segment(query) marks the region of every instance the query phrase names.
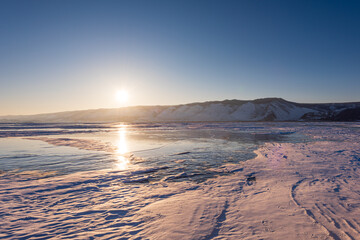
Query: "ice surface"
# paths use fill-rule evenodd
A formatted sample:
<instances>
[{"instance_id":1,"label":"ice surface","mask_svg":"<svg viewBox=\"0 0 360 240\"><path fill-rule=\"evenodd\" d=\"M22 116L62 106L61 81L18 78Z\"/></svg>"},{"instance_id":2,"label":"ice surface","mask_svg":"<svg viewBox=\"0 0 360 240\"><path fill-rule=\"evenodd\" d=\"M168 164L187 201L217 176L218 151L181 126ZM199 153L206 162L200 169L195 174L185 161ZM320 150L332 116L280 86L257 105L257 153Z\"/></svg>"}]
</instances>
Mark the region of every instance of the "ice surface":
<instances>
[{"instance_id":1,"label":"ice surface","mask_svg":"<svg viewBox=\"0 0 360 240\"><path fill-rule=\"evenodd\" d=\"M170 124L134 124L130 125L118 124L88 125L84 124L68 125L59 124L35 125L20 124L7 126L3 125L3 130L9 132L16 132L15 136L25 136L21 138L0 138L0 159L2 159L1 170L34 171L32 170L56 171L60 174L72 173L78 171L114 168L122 168L122 170L133 168L145 169L150 168L162 168L162 171L154 172L147 176L149 180L159 180L163 178L179 181L190 179L200 181L219 174L216 168L226 163L236 163L255 157L253 151L261 144L268 141L287 141L306 140L304 136L298 135L293 128L285 123L269 129L265 128L266 124L226 123L174 123ZM187 177L179 178L171 176L180 172L185 172ZM40 129L47 129L47 134L39 133ZM72 132L64 132L64 129L71 129ZM9 148L11 144L15 149Z\"/></svg>"},{"instance_id":2,"label":"ice surface","mask_svg":"<svg viewBox=\"0 0 360 240\"><path fill-rule=\"evenodd\" d=\"M359 184L360 168L359 123L318 124L306 123L307 124L271 125L248 125L247 128L265 133L278 132L288 133L290 129L295 132L308 135L314 141L307 142L297 141L293 142L275 141L262 143L256 151L257 157L248 161L236 163L226 163L216 168L220 171L232 172L232 174L212 178L200 183L189 181L174 182L162 181L147 182L140 178L142 172L111 170L97 170L44 178L28 179L5 172L0 180L0 238L21 239L213 239L358 239L360 235ZM235 125L223 125L223 129L235 129L240 126ZM134 178L133 182L124 180ZM201 128L208 128L204 124Z\"/></svg>"}]
</instances>

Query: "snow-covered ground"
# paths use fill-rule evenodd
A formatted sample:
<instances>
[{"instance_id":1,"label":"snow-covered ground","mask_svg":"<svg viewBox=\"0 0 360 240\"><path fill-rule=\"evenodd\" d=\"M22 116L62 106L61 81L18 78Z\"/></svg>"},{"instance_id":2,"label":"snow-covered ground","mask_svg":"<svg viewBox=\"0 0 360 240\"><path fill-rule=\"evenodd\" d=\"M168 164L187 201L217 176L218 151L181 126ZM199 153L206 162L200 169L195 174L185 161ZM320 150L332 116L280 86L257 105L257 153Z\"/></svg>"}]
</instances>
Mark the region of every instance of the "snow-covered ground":
<instances>
[{"instance_id":1,"label":"snow-covered ground","mask_svg":"<svg viewBox=\"0 0 360 240\"><path fill-rule=\"evenodd\" d=\"M294 126L298 132L311 136L315 141L295 143L267 143L256 150L257 158L236 164L226 164L216 169L220 172L231 172L231 174L209 179L201 183L186 181L179 182L159 181L148 183L127 183L130 172L107 170L90 171L45 178L35 178L29 173L14 175L3 173L0 182L0 238L25 239L360 239L360 145L359 141L360 127L358 123L340 124L320 124L310 123Z\"/></svg>"}]
</instances>

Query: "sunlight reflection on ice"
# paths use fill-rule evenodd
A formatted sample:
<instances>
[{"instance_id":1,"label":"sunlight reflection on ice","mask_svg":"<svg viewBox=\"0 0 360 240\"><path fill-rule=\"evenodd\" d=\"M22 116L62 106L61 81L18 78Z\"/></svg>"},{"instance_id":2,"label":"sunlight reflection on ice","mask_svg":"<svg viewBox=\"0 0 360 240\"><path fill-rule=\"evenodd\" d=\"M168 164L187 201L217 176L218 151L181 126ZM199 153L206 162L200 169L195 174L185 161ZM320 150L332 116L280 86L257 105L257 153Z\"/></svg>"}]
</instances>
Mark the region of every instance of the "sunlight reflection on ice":
<instances>
[{"instance_id":1,"label":"sunlight reflection on ice","mask_svg":"<svg viewBox=\"0 0 360 240\"><path fill-rule=\"evenodd\" d=\"M117 148L116 152L117 156L116 168L122 170L124 170L128 168L129 167L129 163L128 158L124 156L127 151L126 130L126 125L122 124L118 126L118 130L117 135L118 133L118 139L116 144Z\"/></svg>"}]
</instances>

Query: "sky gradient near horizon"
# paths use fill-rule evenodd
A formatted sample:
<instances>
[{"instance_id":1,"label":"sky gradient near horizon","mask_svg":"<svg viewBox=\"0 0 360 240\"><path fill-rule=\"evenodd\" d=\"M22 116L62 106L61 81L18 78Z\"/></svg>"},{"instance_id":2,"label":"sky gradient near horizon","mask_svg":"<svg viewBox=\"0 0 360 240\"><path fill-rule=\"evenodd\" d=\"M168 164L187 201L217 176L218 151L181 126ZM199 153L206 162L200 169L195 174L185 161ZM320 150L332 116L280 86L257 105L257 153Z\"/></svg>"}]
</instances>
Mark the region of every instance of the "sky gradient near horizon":
<instances>
[{"instance_id":1,"label":"sky gradient near horizon","mask_svg":"<svg viewBox=\"0 0 360 240\"><path fill-rule=\"evenodd\" d=\"M303 1L267 1L251 0L245 1L182 0L177 1L155 0L151 1L79 0L0 0L0 115L42 113L84 109L120 107L115 99L116 91L122 89L128 92L129 100L125 105L168 105L213 100L236 99L252 99L268 97L281 97L289 101L304 102L337 102L360 101L360 1Z\"/></svg>"}]
</instances>

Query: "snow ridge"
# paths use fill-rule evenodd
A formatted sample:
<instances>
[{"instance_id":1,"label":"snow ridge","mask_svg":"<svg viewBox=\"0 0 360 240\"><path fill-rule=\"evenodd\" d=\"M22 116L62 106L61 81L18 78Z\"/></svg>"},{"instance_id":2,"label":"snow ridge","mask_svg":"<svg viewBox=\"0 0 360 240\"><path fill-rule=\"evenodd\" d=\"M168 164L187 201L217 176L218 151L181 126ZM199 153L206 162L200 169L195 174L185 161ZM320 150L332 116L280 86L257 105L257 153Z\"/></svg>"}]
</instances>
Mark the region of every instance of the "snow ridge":
<instances>
[{"instance_id":1,"label":"snow ridge","mask_svg":"<svg viewBox=\"0 0 360 240\"><path fill-rule=\"evenodd\" d=\"M360 102L354 103L311 104L301 104L284 100L280 98L264 98L250 101L236 100L229 100L187 104L183 105L169 106L147 106L127 107L115 109L101 109L77 111L21 116L8 116L0 117L0 122L119 122L163 122L196 121L288 121L321 120L337 120L346 121L348 117L352 121L360 120Z\"/></svg>"}]
</instances>

